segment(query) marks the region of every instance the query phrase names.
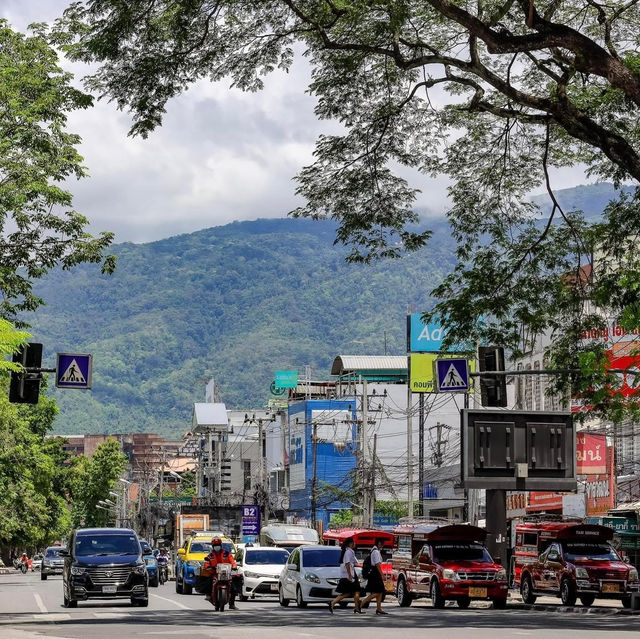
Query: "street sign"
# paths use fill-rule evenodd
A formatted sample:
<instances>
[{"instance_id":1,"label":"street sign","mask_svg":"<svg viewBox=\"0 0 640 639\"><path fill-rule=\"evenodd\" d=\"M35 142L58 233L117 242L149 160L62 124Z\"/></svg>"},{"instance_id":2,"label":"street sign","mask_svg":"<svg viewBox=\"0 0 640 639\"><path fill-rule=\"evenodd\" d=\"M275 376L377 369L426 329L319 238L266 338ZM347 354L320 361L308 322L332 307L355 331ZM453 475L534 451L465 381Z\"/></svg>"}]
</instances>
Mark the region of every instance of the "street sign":
<instances>
[{"instance_id":1,"label":"street sign","mask_svg":"<svg viewBox=\"0 0 640 639\"><path fill-rule=\"evenodd\" d=\"M296 388L298 383L298 371L275 371L275 389Z\"/></svg>"},{"instance_id":2,"label":"street sign","mask_svg":"<svg viewBox=\"0 0 640 639\"><path fill-rule=\"evenodd\" d=\"M92 386L92 354L81 354L57 353L56 378L56 387L63 388L90 389Z\"/></svg>"},{"instance_id":3,"label":"street sign","mask_svg":"<svg viewBox=\"0 0 640 639\"><path fill-rule=\"evenodd\" d=\"M260 507L257 505L242 505L242 535L258 535L260 532Z\"/></svg>"},{"instance_id":4,"label":"street sign","mask_svg":"<svg viewBox=\"0 0 640 639\"><path fill-rule=\"evenodd\" d=\"M469 363L466 358L457 358L453 359L439 359L435 361L435 365L436 379L439 392L468 392L470 388Z\"/></svg>"},{"instance_id":5,"label":"street sign","mask_svg":"<svg viewBox=\"0 0 640 639\"><path fill-rule=\"evenodd\" d=\"M416 393L431 393L436 391L434 379L434 363L438 355L425 353L413 353L409 356L410 362L410 391Z\"/></svg>"}]
</instances>

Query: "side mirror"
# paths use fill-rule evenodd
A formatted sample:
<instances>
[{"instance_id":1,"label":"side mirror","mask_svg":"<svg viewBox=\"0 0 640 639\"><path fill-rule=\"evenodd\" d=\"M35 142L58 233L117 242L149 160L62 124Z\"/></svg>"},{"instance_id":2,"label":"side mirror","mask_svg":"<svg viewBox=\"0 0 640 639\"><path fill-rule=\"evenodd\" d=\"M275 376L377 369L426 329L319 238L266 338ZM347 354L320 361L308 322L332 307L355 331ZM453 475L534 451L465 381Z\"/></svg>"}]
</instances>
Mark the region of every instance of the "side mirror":
<instances>
[{"instance_id":1,"label":"side mirror","mask_svg":"<svg viewBox=\"0 0 640 639\"><path fill-rule=\"evenodd\" d=\"M149 548L145 548L143 551L143 556L149 556L153 554L152 550Z\"/></svg>"},{"instance_id":2,"label":"side mirror","mask_svg":"<svg viewBox=\"0 0 640 639\"><path fill-rule=\"evenodd\" d=\"M624 563L629 564L630 564L630 558L627 556L626 555L623 559Z\"/></svg>"},{"instance_id":3,"label":"side mirror","mask_svg":"<svg viewBox=\"0 0 640 639\"><path fill-rule=\"evenodd\" d=\"M287 564L287 568L288 570L297 571L299 570L297 565L295 564Z\"/></svg>"},{"instance_id":4,"label":"side mirror","mask_svg":"<svg viewBox=\"0 0 640 639\"><path fill-rule=\"evenodd\" d=\"M58 551L58 556L63 557L69 557L70 555L69 551L65 549Z\"/></svg>"},{"instance_id":5,"label":"side mirror","mask_svg":"<svg viewBox=\"0 0 640 639\"><path fill-rule=\"evenodd\" d=\"M184 548L179 548L177 552L177 556L182 558L183 557L186 555L186 552Z\"/></svg>"}]
</instances>

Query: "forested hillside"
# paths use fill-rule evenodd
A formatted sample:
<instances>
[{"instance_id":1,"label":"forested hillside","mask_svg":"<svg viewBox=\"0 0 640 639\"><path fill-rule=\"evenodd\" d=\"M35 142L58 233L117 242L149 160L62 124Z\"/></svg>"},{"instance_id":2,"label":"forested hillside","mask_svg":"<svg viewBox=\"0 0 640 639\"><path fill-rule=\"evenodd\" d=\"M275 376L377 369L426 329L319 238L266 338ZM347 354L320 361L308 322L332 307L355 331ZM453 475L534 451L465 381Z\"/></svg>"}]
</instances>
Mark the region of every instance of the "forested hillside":
<instances>
[{"instance_id":1,"label":"forested hillside","mask_svg":"<svg viewBox=\"0 0 640 639\"><path fill-rule=\"evenodd\" d=\"M221 400L231 408L259 408L266 404L275 369L303 369L310 364L313 377L326 378L336 354L384 354L385 338L389 355L406 353L405 316L410 305L417 311L429 308L429 292L453 265L453 242L444 221L429 222L436 235L425 249L404 259L367 266L344 264L345 249L334 245L334 224L290 219L274 219L230 224L147 244L119 244L112 249L120 257L115 275L103 276L95 266L83 265L70 272L54 271L36 287L47 305L28 318L35 341L45 343L45 363L52 366L56 352L88 352L94 354L94 388L89 392L69 390L56 392L61 410L55 427L58 433L151 431L178 436L189 428L193 401L203 401L205 380L213 376L219 384ZM611 186L572 189L561 194L567 206L578 199L586 209L601 208L611 195Z\"/></svg>"}]
</instances>

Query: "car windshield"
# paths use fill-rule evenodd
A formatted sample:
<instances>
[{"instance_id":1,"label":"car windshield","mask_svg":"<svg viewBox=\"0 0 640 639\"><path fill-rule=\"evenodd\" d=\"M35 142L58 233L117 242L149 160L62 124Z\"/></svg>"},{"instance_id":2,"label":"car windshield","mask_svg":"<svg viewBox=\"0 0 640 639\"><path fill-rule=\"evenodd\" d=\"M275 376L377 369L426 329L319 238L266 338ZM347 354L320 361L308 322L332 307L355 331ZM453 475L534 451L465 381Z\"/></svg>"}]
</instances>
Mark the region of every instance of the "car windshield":
<instances>
[{"instance_id":1,"label":"car windshield","mask_svg":"<svg viewBox=\"0 0 640 639\"><path fill-rule=\"evenodd\" d=\"M573 561L582 559L603 560L609 560L620 561L621 559L612 546L606 543L601 543L565 542L562 544L566 560Z\"/></svg>"},{"instance_id":2,"label":"car windshield","mask_svg":"<svg viewBox=\"0 0 640 639\"><path fill-rule=\"evenodd\" d=\"M264 549L266 550L252 550L246 552L245 560L245 564L250 565L264 565L273 564L282 565L286 564L289 554L287 551L273 549L273 550Z\"/></svg>"},{"instance_id":3,"label":"car windshield","mask_svg":"<svg viewBox=\"0 0 640 639\"><path fill-rule=\"evenodd\" d=\"M137 539L135 535L118 534L104 534L102 535L80 536L76 537L75 550L75 555L79 557L84 556L120 555L140 555L140 547Z\"/></svg>"},{"instance_id":4,"label":"car windshield","mask_svg":"<svg viewBox=\"0 0 640 639\"><path fill-rule=\"evenodd\" d=\"M332 567L340 565L340 561L341 549L337 547L328 547L325 549L321 549L303 550L303 564L305 568L316 567Z\"/></svg>"},{"instance_id":5,"label":"car windshield","mask_svg":"<svg viewBox=\"0 0 640 639\"><path fill-rule=\"evenodd\" d=\"M475 543L466 543L459 542L455 543L434 543L433 546L434 559L436 563L450 561L477 561L485 563L492 563L491 557L485 548L481 544Z\"/></svg>"},{"instance_id":6,"label":"car windshield","mask_svg":"<svg viewBox=\"0 0 640 639\"><path fill-rule=\"evenodd\" d=\"M49 558L54 558L59 556L59 553L62 548L50 548L46 550L46 557Z\"/></svg>"},{"instance_id":7,"label":"car windshield","mask_svg":"<svg viewBox=\"0 0 640 639\"><path fill-rule=\"evenodd\" d=\"M190 547L190 553L208 553L212 552L212 544L209 542L197 542L193 541ZM222 548L229 553L233 553L233 544L229 542L222 542Z\"/></svg>"}]
</instances>

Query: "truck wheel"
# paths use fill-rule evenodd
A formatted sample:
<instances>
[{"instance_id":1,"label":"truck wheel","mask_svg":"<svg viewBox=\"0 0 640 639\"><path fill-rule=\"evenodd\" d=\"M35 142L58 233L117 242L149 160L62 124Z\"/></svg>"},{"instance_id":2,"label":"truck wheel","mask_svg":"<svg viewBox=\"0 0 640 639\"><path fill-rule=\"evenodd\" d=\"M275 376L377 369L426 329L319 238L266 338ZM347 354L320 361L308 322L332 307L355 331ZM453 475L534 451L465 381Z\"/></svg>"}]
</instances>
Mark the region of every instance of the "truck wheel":
<instances>
[{"instance_id":1,"label":"truck wheel","mask_svg":"<svg viewBox=\"0 0 640 639\"><path fill-rule=\"evenodd\" d=\"M149 580L149 586L152 587L158 587L159 585L159 579L157 575L154 579Z\"/></svg>"},{"instance_id":2,"label":"truck wheel","mask_svg":"<svg viewBox=\"0 0 640 639\"><path fill-rule=\"evenodd\" d=\"M464 609L465 609L469 608L471 601L470 597L462 597L457 600L457 604L459 608Z\"/></svg>"},{"instance_id":3,"label":"truck wheel","mask_svg":"<svg viewBox=\"0 0 640 639\"><path fill-rule=\"evenodd\" d=\"M493 608L495 609L499 609L501 610L506 608L507 606L507 598L496 598L492 600Z\"/></svg>"},{"instance_id":4,"label":"truck wheel","mask_svg":"<svg viewBox=\"0 0 640 639\"><path fill-rule=\"evenodd\" d=\"M299 608L304 608L308 605L306 601L304 601L302 593L300 586L298 586L297 589L296 599L296 603Z\"/></svg>"},{"instance_id":5,"label":"truck wheel","mask_svg":"<svg viewBox=\"0 0 640 639\"><path fill-rule=\"evenodd\" d=\"M180 582L177 574L176 573L175 582L175 589L177 594L183 594L183 586L181 582Z\"/></svg>"},{"instance_id":6,"label":"truck wheel","mask_svg":"<svg viewBox=\"0 0 640 639\"><path fill-rule=\"evenodd\" d=\"M396 592L396 596L398 603L402 607L410 607L412 600L412 595L408 592L405 580L401 577L398 581Z\"/></svg>"},{"instance_id":7,"label":"truck wheel","mask_svg":"<svg viewBox=\"0 0 640 639\"><path fill-rule=\"evenodd\" d=\"M283 591L283 587L281 585L279 588L279 600L280 606L285 607L289 606L290 600L284 597Z\"/></svg>"},{"instance_id":8,"label":"truck wheel","mask_svg":"<svg viewBox=\"0 0 640 639\"><path fill-rule=\"evenodd\" d=\"M590 607L593 603L595 599L595 595L582 595L580 598L582 605L586 607Z\"/></svg>"},{"instance_id":9,"label":"truck wheel","mask_svg":"<svg viewBox=\"0 0 640 639\"><path fill-rule=\"evenodd\" d=\"M631 608L631 597L629 596L624 596L623 598L622 596L621 602L623 607L628 609Z\"/></svg>"},{"instance_id":10,"label":"truck wheel","mask_svg":"<svg viewBox=\"0 0 640 639\"><path fill-rule=\"evenodd\" d=\"M41 580L47 580L47 577L48 575L44 573L41 573Z\"/></svg>"},{"instance_id":11,"label":"truck wheel","mask_svg":"<svg viewBox=\"0 0 640 639\"><path fill-rule=\"evenodd\" d=\"M183 594L187 595L191 595L192 594L193 586L183 581L182 588Z\"/></svg>"},{"instance_id":12,"label":"truck wheel","mask_svg":"<svg viewBox=\"0 0 640 639\"><path fill-rule=\"evenodd\" d=\"M441 593L438 581L434 579L431 584L431 592L430 590L432 604L434 608L439 609L443 609L445 606L445 600Z\"/></svg>"},{"instance_id":13,"label":"truck wheel","mask_svg":"<svg viewBox=\"0 0 640 639\"><path fill-rule=\"evenodd\" d=\"M534 604L537 598L533 593L533 588L531 579L529 575L526 574L521 577L521 588L520 588L522 599L524 603L530 605Z\"/></svg>"},{"instance_id":14,"label":"truck wheel","mask_svg":"<svg viewBox=\"0 0 640 639\"><path fill-rule=\"evenodd\" d=\"M575 605L577 598L576 590L569 578L565 577L562 580L560 588L560 595L563 605L567 606L571 606Z\"/></svg>"}]
</instances>

